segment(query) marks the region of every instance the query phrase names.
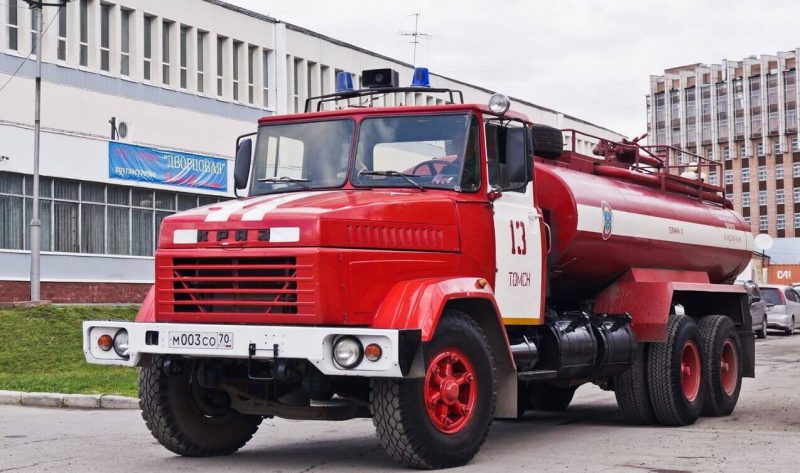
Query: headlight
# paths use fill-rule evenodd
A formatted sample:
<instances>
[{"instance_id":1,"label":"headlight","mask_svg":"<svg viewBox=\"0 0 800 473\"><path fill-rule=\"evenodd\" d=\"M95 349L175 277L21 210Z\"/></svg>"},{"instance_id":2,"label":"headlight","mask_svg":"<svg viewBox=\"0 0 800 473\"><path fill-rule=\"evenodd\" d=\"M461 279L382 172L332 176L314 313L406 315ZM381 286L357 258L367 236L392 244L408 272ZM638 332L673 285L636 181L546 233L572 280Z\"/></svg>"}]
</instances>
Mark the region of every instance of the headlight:
<instances>
[{"instance_id":1,"label":"headlight","mask_svg":"<svg viewBox=\"0 0 800 473\"><path fill-rule=\"evenodd\" d=\"M129 347L129 336L127 330L121 329L115 334L113 342L113 346L114 350L119 356L124 358L128 356L127 354Z\"/></svg>"},{"instance_id":2,"label":"headlight","mask_svg":"<svg viewBox=\"0 0 800 473\"><path fill-rule=\"evenodd\" d=\"M490 97L489 103L489 107L492 112L496 114L501 115L505 113L509 110L510 106L510 101L508 97L502 94L495 94Z\"/></svg>"},{"instance_id":3,"label":"headlight","mask_svg":"<svg viewBox=\"0 0 800 473\"><path fill-rule=\"evenodd\" d=\"M336 364L345 369L351 369L358 365L362 361L363 353L363 349L359 340L351 336L347 336L338 339L335 343L333 349L333 357Z\"/></svg>"}]
</instances>

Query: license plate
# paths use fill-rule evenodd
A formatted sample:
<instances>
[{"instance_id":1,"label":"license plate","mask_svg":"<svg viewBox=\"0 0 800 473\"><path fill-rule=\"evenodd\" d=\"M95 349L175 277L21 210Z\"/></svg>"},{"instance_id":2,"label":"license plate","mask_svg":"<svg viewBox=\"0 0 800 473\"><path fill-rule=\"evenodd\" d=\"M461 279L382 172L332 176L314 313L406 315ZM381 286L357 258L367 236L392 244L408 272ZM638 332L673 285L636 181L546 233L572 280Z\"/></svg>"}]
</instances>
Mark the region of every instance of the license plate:
<instances>
[{"instance_id":1,"label":"license plate","mask_svg":"<svg viewBox=\"0 0 800 473\"><path fill-rule=\"evenodd\" d=\"M169 348L188 348L211 349L233 349L233 333L223 332L169 332L168 336Z\"/></svg>"}]
</instances>

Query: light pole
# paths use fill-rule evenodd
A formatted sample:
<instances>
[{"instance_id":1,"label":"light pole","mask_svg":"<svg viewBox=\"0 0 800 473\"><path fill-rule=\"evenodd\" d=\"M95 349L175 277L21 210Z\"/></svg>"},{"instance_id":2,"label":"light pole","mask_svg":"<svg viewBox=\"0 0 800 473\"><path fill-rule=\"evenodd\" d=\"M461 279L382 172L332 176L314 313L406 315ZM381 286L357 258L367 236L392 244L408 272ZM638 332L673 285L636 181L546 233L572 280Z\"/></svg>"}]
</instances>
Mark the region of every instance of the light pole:
<instances>
[{"instance_id":1,"label":"light pole","mask_svg":"<svg viewBox=\"0 0 800 473\"><path fill-rule=\"evenodd\" d=\"M68 0L60 0L56 2L45 2L41 0L24 0L29 5L35 16L36 33L36 61L34 135L33 189L32 216L30 223L30 298L31 302L40 302L41 298L40 287L40 264L41 230L39 199L39 179L40 133L41 90L42 47L43 25L43 7L48 6L65 7Z\"/></svg>"}]
</instances>

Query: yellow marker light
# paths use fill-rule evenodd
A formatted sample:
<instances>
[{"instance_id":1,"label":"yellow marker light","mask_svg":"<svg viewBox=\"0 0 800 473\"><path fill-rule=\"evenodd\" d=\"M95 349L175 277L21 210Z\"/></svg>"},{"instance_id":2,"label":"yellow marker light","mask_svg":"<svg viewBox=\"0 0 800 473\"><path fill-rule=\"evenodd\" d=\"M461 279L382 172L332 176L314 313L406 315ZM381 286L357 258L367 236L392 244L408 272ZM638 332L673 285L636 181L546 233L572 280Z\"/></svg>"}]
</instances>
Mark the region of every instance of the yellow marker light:
<instances>
[{"instance_id":1,"label":"yellow marker light","mask_svg":"<svg viewBox=\"0 0 800 473\"><path fill-rule=\"evenodd\" d=\"M488 285L488 281L486 279L480 278L482 279L478 279L475 283L475 287L478 289L484 289Z\"/></svg>"},{"instance_id":2,"label":"yellow marker light","mask_svg":"<svg viewBox=\"0 0 800 473\"><path fill-rule=\"evenodd\" d=\"M109 335L105 334L100 336L97 340L97 344L100 349L104 351L110 351L113 346L113 338Z\"/></svg>"},{"instance_id":3,"label":"yellow marker light","mask_svg":"<svg viewBox=\"0 0 800 473\"><path fill-rule=\"evenodd\" d=\"M379 360L382 356L382 348L377 344L374 343L367 345L364 351L365 358L371 362L375 362Z\"/></svg>"}]
</instances>

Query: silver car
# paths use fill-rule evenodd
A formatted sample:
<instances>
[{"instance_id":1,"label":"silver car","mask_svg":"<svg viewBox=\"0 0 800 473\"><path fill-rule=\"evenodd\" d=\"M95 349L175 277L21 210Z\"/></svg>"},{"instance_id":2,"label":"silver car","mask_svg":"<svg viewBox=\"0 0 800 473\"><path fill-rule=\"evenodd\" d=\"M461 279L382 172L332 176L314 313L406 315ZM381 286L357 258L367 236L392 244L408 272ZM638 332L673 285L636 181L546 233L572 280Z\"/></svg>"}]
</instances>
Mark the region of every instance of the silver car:
<instances>
[{"instance_id":1,"label":"silver car","mask_svg":"<svg viewBox=\"0 0 800 473\"><path fill-rule=\"evenodd\" d=\"M788 335L792 335L800 322L800 294L792 286L778 285L765 285L760 287L761 296L767 305L767 324L769 328L774 328L782 330Z\"/></svg>"}]
</instances>

